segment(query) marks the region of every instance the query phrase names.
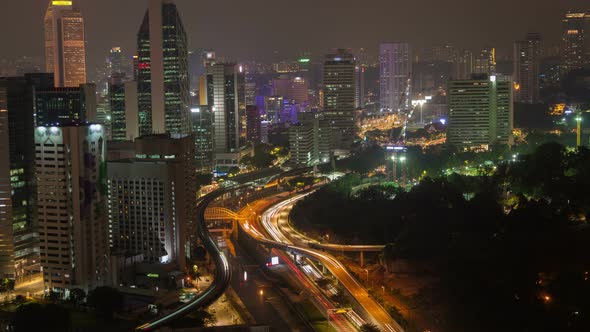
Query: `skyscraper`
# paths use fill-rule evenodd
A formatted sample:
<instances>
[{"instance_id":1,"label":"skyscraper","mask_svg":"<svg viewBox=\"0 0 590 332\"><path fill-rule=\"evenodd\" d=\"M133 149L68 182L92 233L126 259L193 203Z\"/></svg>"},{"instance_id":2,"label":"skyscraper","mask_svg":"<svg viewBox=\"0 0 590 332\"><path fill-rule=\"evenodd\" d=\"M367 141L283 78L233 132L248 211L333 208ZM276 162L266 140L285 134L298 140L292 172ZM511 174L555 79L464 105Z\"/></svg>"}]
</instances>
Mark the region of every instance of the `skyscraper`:
<instances>
[{"instance_id":1,"label":"skyscraper","mask_svg":"<svg viewBox=\"0 0 590 332\"><path fill-rule=\"evenodd\" d=\"M35 129L36 163L36 170L38 185L38 213L41 260L45 289L57 292L67 297L68 289L81 288L87 291L96 287L110 284L110 259L107 199L106 148L105 131L103 125L75 123L70 125L48 127L40 126Z\"/></svg>"},{"instance_id":2,"label":"skyscraper","mask_svg":"<svg viewBox=\"0 0 590 332\"><path fill-rule=\"evenodd\" d=\"M590 62L590 13L578 12L567 12L562 21L562 72L567 73L575 69L581 68Z\"/></svg>"},{"instance_id":3,"label":"skyscraper","mask_svg":"<svg viewBox=\"0 0 590 332\"><path fill-rule=\"evenodd\" d=\"M109 224L112 231L111 238L113 248L118 252L126 253L143 254L144 261L150 263L174 263L182 272L186 263L185 248L191 248L188 244L188 236L197 233L193 230L196 204L194 200L195 186L194 141L191 135L162 134L139 137L136 141L136 159L113 161L108 163Z\"/></svg>"},{"instance_id":4,"label":"skyscraper","mask_svg":"<svg viewBox=\"0 0 590 332\"><path fill-rule=\"evenodd\" d=\"M240 85L243 86L244 75L239 71L239 66L235 64L230 64L216 63L207 67L207 97L208 104L212 107L214 130L214 153L227 153L239 151L240 145L241 128L240 119L240 112L239 108L240 104L245 104L245 95L241 93Z\"/></svg>"},{"instance_id":5,"label":"skyscraper","mask_svg":"<svg viewBox=\"0 0 590 332\"><path fill-rule=\"evenodd\" d=\"M514 46L513 78L514 82L514 97L517 102L530 104L539 102L540 65L541 59L541 38L539 34L535 33L528 33L526 40L515 41Z\"/></svg>"},{"instance_id":6,"label":"skyscraper","mask_svg":"<svg viewBox=\"0 0 590 332\"><path fill-rule=\"evenodd\" d=\"M459 80L464 79L469 79L473 72L473 53L469 50L464 50L458 53L456 60L454 64L454 78Z\"/></svg>"},{"instance_id":7,"label":"skyscraper","mask_svg":"<svg viewBox=\"0 0 590 332\"><path fill-rule=\"evenodd\" d=\"M1 145L8 150L8 157L0 159L0 173L7 169L10 175L7 179L0 176L0 186L9 186L11 190L7 191L10 195L12 211L12 222L9 226L14 237L14 264L17 268L15 277L20 278L24 273L24 267L34 264L39 261L38 233L36 228L37 210L37 192L35 174L34 112L35 106L35 90L54 86L54 75L49 73L41 74L28 74L23 77L0 78L0 109L7 110L5 127L7 136ZM11 216L8 212L3 216ZM4 135L3 131L0 136Z\"/></svg>"},{"instance_id":8,"label":"skyscraper","mask_svg":"<svg viewBox=\"0 0 590 332\"><path fill-rule=\"evenodd\" d=\"M81 84L86 83L86 65L85 42L84 20L80 10L73 6L73 1L62 1L50 0L45 14L44 23L45 32L44 36L45 46L45 54L46 72L54 73L55 87L77 87Z\"/></svg>"},{"instance_id":9,"label":"skyscraper","mask_svg":"<svg viewBox=\"0 0 590 332\"><path fill-rule=\"evenodd\" d=\"M408 43L382 43L380 47L380 96L381 108L390 111L396 111L409 108L411 104L411 84L412 62L412 51Z\"/></svg>"},{"instance_id":10,"label":"skyscraper","mask_svg":"<svg viewBox=\"0 0 590 332\"><path fill-rule=\"evenodd\" d=\"M114 47L109 51L108 64L109 70L110 70L109 74L112 78L112 76L117 73L126 73L128 68L126 68L126 63L121 47Z\"/></svg>"},{"instance_id":11,"label":"skyscraper","mask_svg":"<svg viewBox=\"0 0 590 332\"><path fill-rule=\"evenodd\" d=\"M192 122L195 145L195 159L197 170L198 172L209 173L212 171L213 159L213 125L212 121L213 115L208 105L201 105L200 107L196 107L191 109Z\"/></svg>"},{"instance_id":12,"label":"skyscraper","mask_svg":"<svg viewBox=\"0 0 590 332\"><path fill-rule=\"evenodd\" d=\"M324 98L324 107L322 112L326 120L331 123L334 147L340 149L348 149L354 141L356 132L355 125L355 61L353 55L347 51L340 49L337 53L325 55L324 63L323 84Z\"/></svg>"},{"instance_id":13,"label":"skyscraper","mask_svg":"<svg viewBox=\"0 0 590 332\"><path fill-rule=\"evenodd\" d=\"M5 162L0 162L0 258L0 275L5 278L8 277L13 278L15 274L14 259L13 228L13 217L11 191L11 173L10 164L6 161L10 160L9 151L10 142L9 137L9 122L7 92L6 87L0 87L0 160Z\"/></svg>"},{"instance_id":14,"label":"skyscraper","mask_svg":"<svg viewBox=\"0 0 590 332\"><path fill-rule=\"evenodd\" d=\"M120 141L127 140L127 129L125 105L125 83L123 82L124 74L119 72L113 72L113 73L109 81L109 99L110 105L111 127L111 139L114 141Z\"/></svg>"},{"instance_id":15,"label":"skyscraper","mask_svg":"<svg viewBox=\"0 0 590 332\"><path fill-rule=\"evenodd\" d=\"M355 108L364 108L365 104L366 82L366 66L359 64L355 65Z\"/></svg>"},{"instance_id":16,"label":"skyscraper","mask_svg":"<svg viewBox=\"0 0 590 332\"><path fill-rule=\"evenodd\" d=\"M479 53L474 57L473 69L473 73L479 74L483 74L492 75L496 73L496 52L495 48L486 47L481 49Z\"/></svg>"},{"instance_id":17,"label":"skyscraper","mask_svg":"<svg viewBox=\"0 0 590 332\"><path fill-rule=\"evenodd\" d=\"M140 136L155 133L190 133L190 85L188 71L187 37L176 6L171 0L151 0L138 34L138 76L137 80L138 92L139 130Z\"/></svg>"},{"instance_id":18,"label":"skyscraper","mask_svg":"<svg viewBox=\"0 0 590 332\"><path fill-rule=\"evenodd\" d=\"M73 121L96 121L96 115L97 104L96 95L96 86L91 83L83 84L78 87L46 88L37 90L35 98L36 104L35 125L38 126L64 124Z\"/></svg>"},{"instance_id":19,"label":"skyscraper","mask_svg":"<svg viewBox=\"0 0 590 332\"><path fill-rule=\"evenodd\" d=\"M469 80L449 81L449 104L447 142L460 148L486 148L493 144L510 144L512 140L513 117L512 82L504 77L480 75Z\"/></svg>"}]
</instances>

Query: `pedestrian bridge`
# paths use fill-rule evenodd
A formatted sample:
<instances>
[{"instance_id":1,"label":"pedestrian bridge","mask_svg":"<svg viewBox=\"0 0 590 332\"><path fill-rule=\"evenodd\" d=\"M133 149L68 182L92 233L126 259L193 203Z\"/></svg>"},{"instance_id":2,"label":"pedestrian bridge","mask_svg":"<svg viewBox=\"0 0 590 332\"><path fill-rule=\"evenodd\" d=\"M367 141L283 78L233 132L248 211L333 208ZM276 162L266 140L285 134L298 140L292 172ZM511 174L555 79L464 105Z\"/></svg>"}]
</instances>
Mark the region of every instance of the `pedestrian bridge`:
<instances>
[{"instance_id":1,"label":"pedestrian bridge","mask_svg":"<svg viewBox=\"0 0 590 332\"><path fill-rule=\"evenodd\" d=\"M226 208L220 207L208 207L205 211L205 220L210 221L234 221L243 220L244 218L234 211Z\"/></svg>"}]
</instances>

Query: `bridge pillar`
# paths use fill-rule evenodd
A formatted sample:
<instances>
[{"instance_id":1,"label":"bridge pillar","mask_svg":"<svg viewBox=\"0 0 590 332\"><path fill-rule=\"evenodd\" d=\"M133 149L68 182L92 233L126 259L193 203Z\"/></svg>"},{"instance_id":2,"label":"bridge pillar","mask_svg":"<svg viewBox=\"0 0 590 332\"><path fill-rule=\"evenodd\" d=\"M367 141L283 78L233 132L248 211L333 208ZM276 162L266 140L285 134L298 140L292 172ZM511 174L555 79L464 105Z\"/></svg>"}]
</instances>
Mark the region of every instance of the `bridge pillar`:
<instances>
[{"instance_id":1,"label":"bridge pillar","mask_svg":"<svg viewBox=\"0 0 590 332\"><path fill-rule=\"evenodd\" d=\"M360 253L360 267L364 267L364 251L361 250Z\"/></svg>"}]
</instances>

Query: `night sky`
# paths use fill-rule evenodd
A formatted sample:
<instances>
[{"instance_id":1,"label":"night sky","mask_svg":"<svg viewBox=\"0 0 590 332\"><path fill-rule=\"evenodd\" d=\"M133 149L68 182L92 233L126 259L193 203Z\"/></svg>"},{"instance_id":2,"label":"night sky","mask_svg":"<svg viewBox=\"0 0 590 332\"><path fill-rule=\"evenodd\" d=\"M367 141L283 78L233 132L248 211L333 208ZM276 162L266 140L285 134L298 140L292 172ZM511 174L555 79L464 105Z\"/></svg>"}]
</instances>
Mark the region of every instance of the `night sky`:
<instances>
[{"instance_id":1,"label":"night sky","mask_svg":"<svg viewBox=\"0 0 590 332\"><path fill-rule=\"evenodd\" d=\"M497 46L500 55L510 55L512 40L522 38L527 31L541 32L549 45L557 44L562 13L571 8L590 10L589 0L452 0L446 1L428 0L236 0L176 0L190 40L190 49L213 48L221 55L231 59L251 59L272 60L275 50L280 56L290 57L303 50L309 50L318 55L333 47L364 47L374 51L380 41L409 41L418 49L428 44L448 41L459 47L477 48L486 45ZM75 0L82 9L86 22L89 72L105 58L110 46L122 46L127 54L134 52L136 34L147 6L147 0ZM0 0L0 58L22 55L42 55L42 20L48 0Z\"/></svg>"}]
</instances>

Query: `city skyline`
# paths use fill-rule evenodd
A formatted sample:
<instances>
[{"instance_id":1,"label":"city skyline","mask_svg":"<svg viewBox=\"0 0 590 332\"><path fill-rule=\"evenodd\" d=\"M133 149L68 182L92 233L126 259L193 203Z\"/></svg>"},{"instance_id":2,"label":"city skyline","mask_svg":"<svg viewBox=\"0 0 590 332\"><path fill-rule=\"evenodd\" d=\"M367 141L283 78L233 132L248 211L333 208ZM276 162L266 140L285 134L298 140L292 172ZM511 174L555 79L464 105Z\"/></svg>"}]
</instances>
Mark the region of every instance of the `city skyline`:
<instances>
[{"instance_id":1,"label":"city skyline","mask_svg":"<svg viewBox=\"0 0 590 332\"><path fill-rule=\"evenodd\" d=\"M529 0L514 3L506 0L501 0L491 9L483 4L473 4L464 0L456 0L453 6L431 1L404 4L404 10L398 9L399 5L381 0L372 0L367 4L325 1L321 5L313 4L314 11L306 10L308 0L304 0L296 6L274 3L270 6L262 0L256 0L245 3L205 2L193 2L186 0L176 0L179 10L187 16L185 23L189 40L189 49L210 48L216 49L220 55L235 60L258 58L272 61L274 52L278 50L278 58L295 57L299 51L309 50L317 57L336 47L367 48L376 54L379 42L398 41L408 41L418 50L428 45L449 42L460 48L478 49L488 44L498 48L499 57L509 57L512 53L512 42L529 32L540 32L548 46L558 45L562 14L569 9L588 10L583 0L574 0L546 3L539 3ZM108 0L97 2L86 0L76 0L83 13L93 13L86 18L88 72L91 77L95 67L103 64L110 48L114 46L121 46L128 56L135 51L136 31L143 17L143 11L137 9L147 7L147 0L118 1ZM0 35L0 43L13 46L2 51L0 57L15 57L20 55L43 56L42 18L47 5L45 1L24 0L5 4L7 9L0 13L0 28L8 30L18 26L22 32L17 36L9 34ZM285 23L281 14L289 10L289 17L305 17L306 27L296 23ZM330 25L323 24L322 20L336 5L340 5L338 17L331 16ZM207 12L223 12L227 19L201 14ZM31 14L25 17L11 14L25 11ZM100 17L109 17L109 25L104 25ZM262 15L265 20L250 20L255 15ZM535 6L535 16L526 10ZM486 10L487 15L476 15Z\"/></svg>"}]
</instances>

